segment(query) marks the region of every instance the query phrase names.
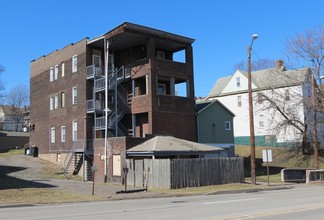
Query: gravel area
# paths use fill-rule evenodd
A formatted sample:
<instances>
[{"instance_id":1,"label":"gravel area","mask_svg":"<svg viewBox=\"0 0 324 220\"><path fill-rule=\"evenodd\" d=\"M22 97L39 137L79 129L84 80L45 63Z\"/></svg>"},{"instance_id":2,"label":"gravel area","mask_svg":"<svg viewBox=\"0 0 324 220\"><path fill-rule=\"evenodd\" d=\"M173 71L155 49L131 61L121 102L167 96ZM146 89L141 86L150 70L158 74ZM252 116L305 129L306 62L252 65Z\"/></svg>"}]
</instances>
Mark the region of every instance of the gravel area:
<instances>
[{"instance_id":1,"label":"gravel area","mask_svg":"<svg viewBox=\"0 0 324 220\"><path fill-rule=\"evenodd\" d=\"M80 180L70 179L60 179L59 175L61 175L62 169L60 166L48 162L34 157L23 155L9 155L11 156L0 157L0 178L6 178L7 184L0 184L0 190L3 189L40 188L52 188L67 191L70 193L77 195L92 195L93 182L84 182ZM123 185L120 185L108 183L95 183L95 195L102 195L107 197L107 199L128 199L143 198L164 196L160 193L147 191L143 191L131 193L119 193L125 189ZM137 191L141 189L128 186L127 191ZM54 177L56 173L58 177Z\"/></svg>"}]
</instances>

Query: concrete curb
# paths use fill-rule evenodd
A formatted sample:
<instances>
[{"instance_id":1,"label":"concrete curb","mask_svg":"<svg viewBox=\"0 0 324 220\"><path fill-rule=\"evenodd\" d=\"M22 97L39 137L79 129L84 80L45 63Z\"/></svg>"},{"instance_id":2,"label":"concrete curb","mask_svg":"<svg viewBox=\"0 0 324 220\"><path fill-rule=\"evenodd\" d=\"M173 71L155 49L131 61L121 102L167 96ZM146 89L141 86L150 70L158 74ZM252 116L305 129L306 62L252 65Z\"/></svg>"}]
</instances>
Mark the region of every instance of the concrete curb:
<instances>
[{"instance_id":1,"label":"concrete curb","mask_svg":"<svg viewBox=\"0 0 324 220\"><path fill-rule=\"evenodd\" d=\"M238 190L237 190L219 191L205 194L208 195L212 195L225 194L229 194L246 193L254 193L264 191L284 190L290 189L295 187L291 186L279 186L271 187L271 186L268 188L254 188Z\"/></svg>"}]
</instances>

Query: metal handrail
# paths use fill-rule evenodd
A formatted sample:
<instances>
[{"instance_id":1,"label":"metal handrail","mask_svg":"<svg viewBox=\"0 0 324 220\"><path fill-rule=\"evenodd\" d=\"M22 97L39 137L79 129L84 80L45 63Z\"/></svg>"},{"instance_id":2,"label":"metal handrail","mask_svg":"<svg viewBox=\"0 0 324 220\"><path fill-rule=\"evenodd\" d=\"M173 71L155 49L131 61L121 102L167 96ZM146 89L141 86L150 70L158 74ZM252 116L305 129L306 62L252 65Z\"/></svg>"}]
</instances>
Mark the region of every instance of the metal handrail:
<instances>
[{"instance_id":1,"label":"metal handrail","mask_svg":"<svg viewBox=\"0 0 324 220\"><path fill-rule=\"evenodd\" d=\"M71 164L73 157L76 154L74 153L81 152L83 153L88 152L92 152L93 150L93 140L87 140L81 139L79 140L73 141L72 146L65 160L63 165L64 175L68 172L67 171Z\"/></svg>"}]
</instances>

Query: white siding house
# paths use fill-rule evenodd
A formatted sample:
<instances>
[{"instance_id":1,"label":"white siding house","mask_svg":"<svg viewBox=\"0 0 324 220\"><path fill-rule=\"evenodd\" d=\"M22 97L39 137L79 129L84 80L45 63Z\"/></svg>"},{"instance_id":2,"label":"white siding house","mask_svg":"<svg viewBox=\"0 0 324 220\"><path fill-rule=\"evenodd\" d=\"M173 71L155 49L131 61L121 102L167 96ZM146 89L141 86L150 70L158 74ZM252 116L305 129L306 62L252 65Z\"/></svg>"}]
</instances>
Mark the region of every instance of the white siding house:
<instances>
[{"instance_id":1,"label":"white siding house","mask_svg":"<svg viewBox=\"0 0 324 220\"><path fill-rule=\"evenodd\" d=\"M278 146L293 142L301 142L302 138L302 132L296 128L297 122L292 121L296 126L281 126L281 129L278 129L278 125L285 120L279 110L281 109L285 112L289 112L297 119L308 124L308 132L312 133L312 117L313 113L308 104L305 104L305 100L309 100L311 96L310 70L306 68L295 70L287 70L282 66L278 67L272 68L252 72L252 90L254 112L254 126L256 141L256 145ZM248 91L248 77L245 71L237 70L233 75L219 79L213 87L208 96L207 100L217 99L222 103L231 111L235 114L234 123L234 135L236 144L249 144L250 138L249 112ZM323 136L321 131L323 126L319 124L318 128L319 134L319 141L322 142ZM264 97L271 99L274 103L266 102ZM272 108L277 105L279 108Z\"/></svg>"}]
</instances>

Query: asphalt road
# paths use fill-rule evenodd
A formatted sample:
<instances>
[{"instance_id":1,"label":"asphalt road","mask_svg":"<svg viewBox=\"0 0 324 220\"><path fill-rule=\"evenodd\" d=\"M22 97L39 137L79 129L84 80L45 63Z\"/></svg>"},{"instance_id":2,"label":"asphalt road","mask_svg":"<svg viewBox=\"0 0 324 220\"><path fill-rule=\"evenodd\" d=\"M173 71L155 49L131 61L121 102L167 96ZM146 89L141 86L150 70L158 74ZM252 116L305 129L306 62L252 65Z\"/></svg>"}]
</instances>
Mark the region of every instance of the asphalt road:
<instances>
[{"instance_id":1,"label":"asphalt road","mask_svg":"<svg viewBox=\"0 0 324 220\"><path fill-rule=\"evenodd\" d=\"M210 195L183 197L176 197L149 199L140 199L113 201L78 203L51 205L0 208L0 219L17 219L21 220L38 219L42 219L46 220L53 219L116 219L120 220L129 219L184 219L188 220L195 219L286 219L324 219L324 190L323 186L310 186L303 184L291 189L271 191L265 191L249 193L214 195Z\"/></svg>"}]
</instances>

